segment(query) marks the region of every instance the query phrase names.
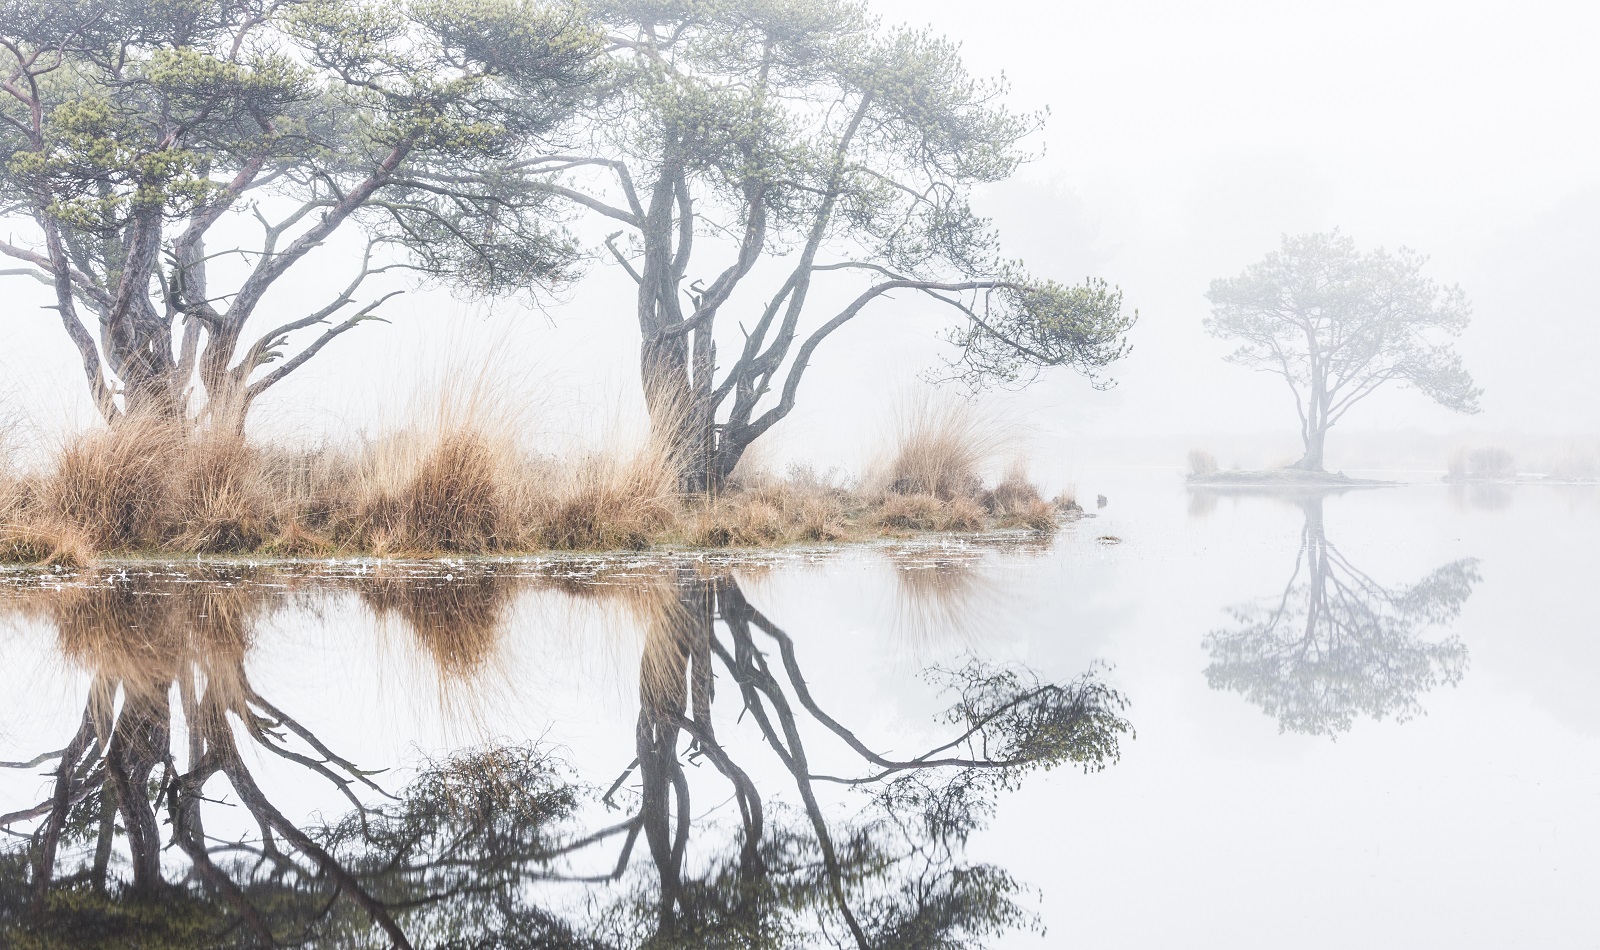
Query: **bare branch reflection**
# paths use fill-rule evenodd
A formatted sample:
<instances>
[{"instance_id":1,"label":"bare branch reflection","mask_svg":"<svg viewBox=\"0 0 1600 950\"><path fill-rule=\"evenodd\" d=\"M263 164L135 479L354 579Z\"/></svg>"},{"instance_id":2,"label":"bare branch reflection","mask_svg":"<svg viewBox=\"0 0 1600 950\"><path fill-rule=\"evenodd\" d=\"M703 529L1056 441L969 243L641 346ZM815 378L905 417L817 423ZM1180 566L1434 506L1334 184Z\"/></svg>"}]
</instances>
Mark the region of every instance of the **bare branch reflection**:
<instances>
[{"instance_id":1,"label":"bare branch reflection","mask_svg":"<svg viewBox=\"0 0 1600 950\"><path fill-rule=\"evenodd\" d=\"M806 947L952 947L979 944L1034 919L1017 901L1021 886L1003 868L967 861L964 844L994 811L996 794L1032 772L1071 765L1093 772L1118 759L1125 701L1091 672L1067 683L1048 683L1028 669L970 661L926 674L951 697L943 738L916 752L890 754L828 711L810 688L800 643L750 603L730 570L683 565L619 578L554 571L481 571L445 579L362 573L308 576L234 567L89 575L75 583L9 591L5 607L51 625L63 654L90 675L78 724L58 747L7 766L41 773L38 798L0 804L8 845L0 845L0 945L38 947ZM426 762L391 796L375 772L343 757L251 683L247 660L263 619L329 591L351 591L377 614L401 619L447 677L470 676L497 647L518 591L535 587L583 602L623 603L645 626L633 760L607 788L589 787L551 750L534 743L497 743ZM280 804L283 768L296 788L317 781L346 802L343 816L307 819Z\"/></svg>"},{"instance_id":2,"label":"bare branch reflection","mask_svg":"<svg viewBox=\"0 0 1600 950\"><path fill-rule=\"evenodd\" d=\"M640 911L635 934L647 946L702 946L705 935L728 925L743 941L801 926L797 907L772 900L803 882L811 913L821 915L824 932L838 932L855 947L943 945L958 934L973 938L1020 921L1022 912L1010 900L1015 884L1001 869L964 866L955 851L992 807L992 795L1029 771L1073 763L1091 771L1117 759L1119 738L1132 729L1119 715L1124 700L1090 674L1068 684L1043 683L1027 670L995 667L974 660L957 669L929 671L957 698L944 719L956 729L950 739L913 756L893 757L880 753L821 706L808 687L794 639L751 605L732 576L679 573L677 610L663 611L651 634L642 665L636 759L606 793L609 802L637 769L639 806L635 816L656 871L649 916ZM711 706L719 676L737 689L739 717L751 720L792 783L808 830L771 829L763 792L723 740ZM740 847L736 861L707 869L721 884L687 876L686 853L692 826L691 788L683 764L703 757L724 778L738 806ZM823 784L866 788L872 797L864 819L842 830L832 827L818 792ZM813 764L804 734L817 729L846 746L859 771L834 775ZM707 898L731 895L742 903L730 908ZM771 841L788 842L781 855L767 852ZM897 942L907 933L918 935L909 945ZM902 890L884 887L899 877Z\"/></svg>"}]
</instances>

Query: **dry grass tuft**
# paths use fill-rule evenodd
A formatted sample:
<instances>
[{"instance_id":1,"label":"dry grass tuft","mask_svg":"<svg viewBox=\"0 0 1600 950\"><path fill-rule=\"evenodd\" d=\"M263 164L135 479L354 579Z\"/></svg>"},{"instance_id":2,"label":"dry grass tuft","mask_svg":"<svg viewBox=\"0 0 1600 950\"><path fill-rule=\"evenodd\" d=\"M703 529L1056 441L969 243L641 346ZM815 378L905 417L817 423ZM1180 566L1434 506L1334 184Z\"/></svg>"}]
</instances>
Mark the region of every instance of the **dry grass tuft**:
<instances>
[{"instance_id":1,"label":"dry grass tuft","mask_svg":"<svg viewBox=\"0 0 1600 950\"><path fill-rule=\"evenodd\" d=\"M1020 461L1012 464L994 487L985 489L983 473L997 454L1014 440L1010 431L970 402L928 397L901 408L892 451L880 477L881 493L872 507L871 522L883 528L902 531L972 531L988 527L1054 530L1057 510L1042 497Z\"/></svg>"},{"instance_id":2,"label":"dry grass tuft","mask_svg":"<svg viewBox=\"0 0 1600 950\"><path fill-rule=\"evenodd\" d=\"M787 539L789 534L782 510L758 497L736 494L718 499L693 514L688 538L691 544L700 547L755 547L779 543Z\"/></svg>"},{"instance_id":3,"label":"dry grass tuft","mask_svg":"<svg viewBox=\"0 0 1600 950\"><path fill-rule=\"evenodd\" d=\"M632 453L594 454L571 466L550 462L538 467L542 478L522 488L529 546L560 550L642 549L676 525L680 509L677 493L678 474L669 454L651 443Z\"/></svg>"},{"instance_id":4,"label":"dry grass tuft","mask_svg":"<svg viewBox=\"0 0 1600 950\"><path fill-rule=\"evenodd\" d=\"M515 448L506 441L490 439L477 425L463 424L399 432L382 440L358 446L352 457L340 464L327 464L307 472L302 483L309 489L301 520L312 529L325 526L340 546L394 553L485 553L507 547L510 489L508 485L516 466ZM355 484L340 501L337 488L326 484L327 477L347 472Z\"/></svg>"},{"instance_id":5,"label":"dry grass tuft","mask_svg":"<svg viewBox=\"0 0 1600 950\"><path fill-rule=\"evenodd\" d=\"M848 488L817 477L809 469L797 468L783 479L766 472L744 472L724 494L708 503L698 503L688 512L685 539L693 545L707 547L752 547L792 543L824 543L844 540L858 533L851 522L852 509L862 509L866 503Z\"/></svg>"},{"instance_id":6,"label":"dry grass tuft","mask_svg":"<svg viewBox=\"0 0 1600 950\"><path fill-rule=\"evenodd\" d=\"M478 431L465 429L443 434L428 450L397 496L393 498L399 535L404 545L415 550L482 553L499 547L507 518L505 492L503 487L506 465L490 441Z\"/></svg>"},{"instance_id":7,"label":"dry grass tuft","mask_svg":"<svg viewBox=\"0 0 1600 950\"><path fill-rule=\"evenodd\" d=\"M987 490L982 473L1005 439L993 422L968 403L924 401L904 413L891 457L867 485L795 466L780 478L752 456L717 497L684 497L672 454L654 442L560 458L531 452L518 436L527 431L474 380L448 383L429 416L372 439L308 448L265 447L224 422L194 429L162 420L133 418L68 439L42 472L22 473L0 452L0 561L86 565L98 553L170 552L318 557L348 552L411 556L544 550L623 550L667 544L749 547L842 541L890 532L979 530L993 526L1049 530L1062 503L1046 503L1018 465Z\"/></svg>"},{"instance_id":8,"label":"dry grass tuft","mask_svg":"<svg viewBox=\"0 0 1600 950\"><path fill-rule=\"evenodd\" d=\"M50 472L24 483L11 507L11 516L36 534L50 533L68 540L67 548L128 551L166 549L205 553L255 550L273 530L273 495L265 477L263 453L240 435L227 431L205 430L189 433L167 419L127 418L113 426L79 435L62 446Z\"/></svg>"},{"instance_id":9,"label":"dry grass tuft","mask_svg":"<svg viewBox=\"0 0 1600 950\"><path fill-rule=\"evenodd\" d=\"M337 552L338 548L331 540L312 531L297 521L289 521L274 538L263 546L263 552L277 556L295 558L311 558L328 556Z\"/></svg>"},{"instance_id":10,"label":"dry grass tuft","mask_svg":"<svg viewBox=\"0 0 1600 950\"><path fill-rule=\"evenodd\" d=\"M1083 510L1077 499L1076 492L1076 485L1069 484L1063 487L1052 501L1054 507L1065 513L1081 513Z\"/></svg>"},{"instance_id":11,"label":"dry grass tuft","mask_svg":"<svg viewBox=\"0 0 1600 950\"><path fill-rule=\"evenodd\" d=\"M928 495L945 501L976 496L982 491L982 470L1009 439L1007 434L971 402L928 397L903 407L897 413L894 443L883 478L887 492L903 495Z\"/></svg>"},{"instance_id":12,"label":"dry grass tuft","mask_svg":"<svg viewBox=\"0 0 1600 950\"><path fill-rule=\"evenodd\" d=\"M255 550L273 533L271 524L273 503L265 480L262 452L234 432L201 432L182 442L173 479L173 496L166 511L161 511L153 534L166 535L163 546L188 552L217 553Z\"/></svg>"},{"instance_id":13,"label":"dry grass tuft","mask_svg":"<svg viewBox=\"0 0 1600 950\"><path fill-rule=\"evenodd\" d=\"M31 564L77 568L91 566L95 560L95 549L89 538L81 531L71 526L25 523L18 525L0 525L0 563Z\"/></svg>"},{"instance_id":14,"label":"dry grass tuft","mask_svg":"<svg viewBox=\"0 0 1600 950\"><path fill-rule=\"evenodd\" d=\"M152 541L160 535L162 509L174 498L174 480L184 445L183 432L164 419L128 418L118 424L75 437L62 447L54 469L38 490L38 506L47 522L54 520L77 527L99 549L132 549L153 547Z\"/></svg>"},{"instance_id":15,"label":"dry grass tuft","mask_svg":"<svg viewBox=\"0 0 1600 950\"><path fill-rule=\"evenodd\" d=\"M907 494L891 493L886 495L874 515L875 522L882 527L905 531L975 531L984 527L986 513L976 500L964 497L946 500L931 494Z\"/></svg>"},{"instance_id":16,"label":"dry grass tuft","mask_svg":"<svg viewBox=\"0 0 1600 950\"><path fill-rule=\"evenodd\" d=\"M1026 465L1018 459L1009 467L1001 481L983 495L982 502L985 509L994 519L997 527L1023 527L1035 530L1050 530L1054 528L1057 510L1055 506L1044 500L1037 487L1029 480Z\"/></svg>"}]
</instances>

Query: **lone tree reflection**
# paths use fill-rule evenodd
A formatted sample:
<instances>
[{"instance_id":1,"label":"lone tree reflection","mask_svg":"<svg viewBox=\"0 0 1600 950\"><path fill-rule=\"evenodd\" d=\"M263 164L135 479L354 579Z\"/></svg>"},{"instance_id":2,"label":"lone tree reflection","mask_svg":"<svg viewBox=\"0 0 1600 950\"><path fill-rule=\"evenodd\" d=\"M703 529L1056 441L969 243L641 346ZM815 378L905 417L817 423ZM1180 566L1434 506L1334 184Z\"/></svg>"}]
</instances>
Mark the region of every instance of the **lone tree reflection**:
<instances>
[{"instance_id":1,"label":"lone tree reflection","mask_svg":"<svg viewBox=\"0 0 1600 950\"><path fill-rule=\"evenodd\" d=\"M1438 684L1455 685L1469 662L1466 647L1455 637L1434 641L1423 635L1456 619L1479 578L1476 559L1463 559L1445 565L1408 587L1384 587L1353 566L1325 538L1321 495L1300 499L1306 522L1294 571L1280 597L1231 609L1239 627L1210 632L1204 641L1212 660L1204 673L1211 688L1237 691L1278 719L1282 730L1332 737L1351 728L1358 715L1405 721L1423 710L1418 697Z\"/></svg>"},{"instance_id":2,"label":"lone tree reflection","mask_svg":"<svg viewBox=\"0 0 1600 950\"><path fill-rule=\"evenodd\" d=\"M585 787L547 749L515 743L461 751L425 767L394 797L254 689L244 669L255 622L293 598L284 586L217 572L204 578L90 584L26 604L56 626L64 651L93 675L80 724L62 748L7 766L45 770L40 798L0 817L14 843L0 850L0 945L35 947L695 947L966 947L1034 920L1014 899L1020 887L1004 869L963 860L964 843L990 815L995 794L1031 771L1071 764L1093 771L1118 757L1123 699L1089 674L1065 685L1040 682L1030 671L976 662L929 673L953 695L947 739L910 758L884 756L821 707L807 686L794 640L749 604L733 578L682 571L630 586L551 583L551 588L590 598L624 597L650 622L641 667L636 759L603 794ZM351 805L334 821L293 821L274 800L253 759L275 760L327 782ZM699 789L686 766L703 763L732 789L738 819L731 825L705 817L726 794ZM403 615L438 613L439 591L422 584L419 604L405 603L408 585L385 582L386 605ZM457 675L497 638L475 634L452 647L440 675ZM805 738L821 736L846 750L841 769L816 765ZM798 798L788 805L763 787L774 773ZM753 742L728 742L722 734L740 727ZM733 703L712 701L720 679ZM773 762L751 762L764 743ZM602 806L625 814L596 822Z\"/></svg>"}]
</instances>

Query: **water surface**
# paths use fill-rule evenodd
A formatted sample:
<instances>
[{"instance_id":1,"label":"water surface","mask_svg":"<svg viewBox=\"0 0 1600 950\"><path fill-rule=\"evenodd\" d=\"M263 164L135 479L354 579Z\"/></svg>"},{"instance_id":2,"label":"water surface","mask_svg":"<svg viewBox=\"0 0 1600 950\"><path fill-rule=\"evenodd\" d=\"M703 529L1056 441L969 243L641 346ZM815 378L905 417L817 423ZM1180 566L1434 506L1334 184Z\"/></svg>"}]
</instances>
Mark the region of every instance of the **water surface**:
<instances>
[{"instance_id":1,"label":"water surface","mask_svg":"<svg viewBox=\"0 0 1600 950\"><path fill-rule=\"evenodd\" d=\"M1600 881L1600 650L1586 593L1599 568L1600 493L1591 488L1414 486L1323 495L1191 492L1161 473L1110 472L1095 486L1112 504L1050 540L1018 535L742 556L651 556L487 562L114 565L89 572L9 572L0 586L0 761L0 812L10 820L0 877L0 933L60 945L237 946L781 946L1596 946L1600 930L1591 895Z\"/></svg>"}]
</instances>

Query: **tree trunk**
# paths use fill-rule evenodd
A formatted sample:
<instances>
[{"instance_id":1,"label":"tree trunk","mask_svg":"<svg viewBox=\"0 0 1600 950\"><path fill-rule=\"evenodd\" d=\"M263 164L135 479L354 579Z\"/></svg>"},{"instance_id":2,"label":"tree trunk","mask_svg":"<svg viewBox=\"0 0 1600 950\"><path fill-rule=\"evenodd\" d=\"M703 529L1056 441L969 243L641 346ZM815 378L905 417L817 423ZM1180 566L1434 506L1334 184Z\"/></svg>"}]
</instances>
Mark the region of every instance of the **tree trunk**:
<instances>
[{"instance_id":1,"label":"tree trunk","mask_svg":"<svg viewBox=\"0 0 1600 950\"><path fill-rule=\"evenodd\" d=\"M668 452L677 473L679 492L688 495L718 494L749 442L731 442L717 431L716 406L712 404L712 373L715 352L708 339L697 332L691 348L678 337L656 345L647 343L641 351L641 369L652 434ZM690 354L694 370L690 373Z\"/></svg>"},{"instance_id":2,"label":"tree trunk","mask_svg":"<svg viewBox=\"0 0 1600 950\"><path fill-rule=\"evenodd\" d=\"M703 490L705 466L705 452L697 449L704 445L704 434L696 431L696 423L704 418L694 405L697 394L692 391L689 383L684 347L671 345L682 340L674 340L663 344L646 342L641 353L641 374L651 435L668 455L677 473L680 491L687 493Z\"/></svg>"},{"instance_id":3,"label":"tree trunk","mask_svg":"<svg viewBox=\"0 0 1600 950\"><path fill-rule=\"evenodd\" d=\"M1324 445L1326 433L1326 428L1319 428L1309 432L1304 440L1305 445L1303 457L1293 464L1291 468L1313 472L1324 472Z\"/></svg>"},{"instance_id":4,"label":"tree trunk","mask_svg":"<svg viewBox=\"0 0 1600 950\"><path fill-rule=\"evenodd\" d=\"M723 491L734 469L753 440L729 433L725 429L720 435L715 450L711 456L708 477L710 481L710 489L713 494Z\"/></svg>"},{"instance_id":5,"label":"tree trunk","mask_svg":"<svg viewBox=\"0 0 1600 950\"><path fill-rule=\"evenodd\" d=\"M683 609L669 613L652 625L640 665L640 710L636 727L636 753L640 769L641 791L640 817L661 888L658 904L658 930L667 933L675 932L682 885L682 871L691 819L688 785L679 756L680 723L695 700L690 694L691 650L699 621L696 588L703 585L681 577L677 583L677 601Z\"/></svg>"},{"instance_id":6,"label":"tree trunk","mask_svg":"<svg viewBox=\"0 0 1600 950\"><path fill-rule=\"evenodd\" d=\"M106 756L106 771L115 792L130 855L133 874L132 890L146 896L158 892L163 882L161 875L161 830L148 790L151 775L169 747L171 714L167 692L161 689L129 690L125 684L123 710L119 716Z\"/></svg>"}]
</instances>

